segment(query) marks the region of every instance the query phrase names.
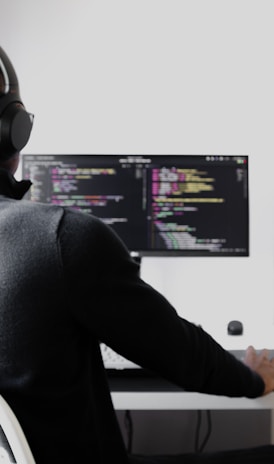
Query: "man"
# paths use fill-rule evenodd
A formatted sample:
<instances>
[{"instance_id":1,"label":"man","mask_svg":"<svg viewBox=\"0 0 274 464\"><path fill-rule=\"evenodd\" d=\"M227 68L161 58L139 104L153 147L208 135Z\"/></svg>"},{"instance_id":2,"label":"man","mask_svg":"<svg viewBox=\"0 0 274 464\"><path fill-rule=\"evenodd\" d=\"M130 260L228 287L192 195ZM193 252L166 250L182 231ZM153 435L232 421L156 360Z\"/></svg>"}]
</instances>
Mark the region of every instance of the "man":
<instances>
[{"instance_id":1,"label":"man","mask_svg":"<svg viewBox=\"0 0 274 464\"><path fill-rule=\"evenodd\" d=\"M30 185L28 181L17 182L13 177L19 161L19 152L28 141L32 125L32 118L26 111L21 101L15 73L7 56L0 47L0 321L0 392L12 407L22 426L38 464L119 463L222 463L233 461L244 463L258 462L262 464L273 462L274 452L271 446L247 451L210 455L197 455L166 457L134 457L127 454L113 408L99 346L100 340L136 363L155 372L184 389L221 395L255 397L270 393L274 388L274 362L268 359L266 350L258 356L252 346L248 349L244 365L224 350L200 328L180 318L166 299L140 278L138 265L131 258L125 246L112 230L93 216L56 206L33 203L22 199Z\"/></svg>"}]
</instances>

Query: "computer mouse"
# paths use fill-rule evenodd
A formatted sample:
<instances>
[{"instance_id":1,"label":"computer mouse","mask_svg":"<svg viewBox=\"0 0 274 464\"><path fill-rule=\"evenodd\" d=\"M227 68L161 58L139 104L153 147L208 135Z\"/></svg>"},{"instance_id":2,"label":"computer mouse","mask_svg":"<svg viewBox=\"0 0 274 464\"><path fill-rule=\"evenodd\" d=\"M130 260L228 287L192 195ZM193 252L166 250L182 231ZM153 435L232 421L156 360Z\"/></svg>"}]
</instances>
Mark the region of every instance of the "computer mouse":
<instances>
[{"instance_id":1,"label":"computer mouse","mask_svg":"<svg viewBox=\"0 0 274 464\"><path fill-rule=\"evenodd\" d=\"M233 335L242 335L243 333L243 325L241 321L237 320L233 320L229 322L227 328L228 334Z\"/></svg>"}]
</instances>

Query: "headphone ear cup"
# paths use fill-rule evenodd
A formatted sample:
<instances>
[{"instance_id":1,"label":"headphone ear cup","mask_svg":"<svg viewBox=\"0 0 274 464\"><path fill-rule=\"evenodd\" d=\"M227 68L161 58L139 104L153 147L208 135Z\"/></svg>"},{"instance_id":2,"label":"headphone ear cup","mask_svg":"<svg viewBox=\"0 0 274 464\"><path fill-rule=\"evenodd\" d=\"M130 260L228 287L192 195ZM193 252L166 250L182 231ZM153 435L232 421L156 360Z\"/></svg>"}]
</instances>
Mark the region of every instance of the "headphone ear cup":
<instances>
[{"instance_id":1,"label":"headphone ear cup","mask_svg":"<svg viewBox=\"0 0 274 464\"><path fill-rule=\"evenodd\" d=\"M25 108L20 102L14 102L9 104L2 114L0 121L0 150L4 150L7 155L10 156L15 153L20 151L27 143L29 139L32 127L32 118L30 114L26 112Z\"/></svg>"},{"instance_id":2,"label":"headphone ear cup","mask_svg":"<svg viewBox=\"0 0 274 464\"><path fill-rule=\"evenodd\" d=\"M27 112L22 102L20 95L18 81L13 65L3 49L0 46L0 159L7 159L20 151L27 143L29 139L33 122L33 116Z\"/></svg>"}]
</instances>

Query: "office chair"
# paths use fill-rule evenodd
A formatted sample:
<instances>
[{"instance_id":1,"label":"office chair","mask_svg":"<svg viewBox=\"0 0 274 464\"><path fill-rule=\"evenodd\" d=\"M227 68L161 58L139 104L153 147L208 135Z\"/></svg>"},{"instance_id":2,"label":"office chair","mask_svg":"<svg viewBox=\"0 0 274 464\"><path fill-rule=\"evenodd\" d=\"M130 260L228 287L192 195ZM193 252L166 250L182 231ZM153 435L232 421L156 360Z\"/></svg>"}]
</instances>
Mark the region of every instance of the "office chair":
<instances>
[{"instance_id":1,"label":"office chair","mask_svg":"<svg viewBox=\"0 0 274 464\"><path fill-rule=\"evenodd\" d=\"M33 456L23 431L13 411L4 398L0 394L0 464L8 464L12 463L21 464L35 464Z\"/></svg>"}]
</instances>

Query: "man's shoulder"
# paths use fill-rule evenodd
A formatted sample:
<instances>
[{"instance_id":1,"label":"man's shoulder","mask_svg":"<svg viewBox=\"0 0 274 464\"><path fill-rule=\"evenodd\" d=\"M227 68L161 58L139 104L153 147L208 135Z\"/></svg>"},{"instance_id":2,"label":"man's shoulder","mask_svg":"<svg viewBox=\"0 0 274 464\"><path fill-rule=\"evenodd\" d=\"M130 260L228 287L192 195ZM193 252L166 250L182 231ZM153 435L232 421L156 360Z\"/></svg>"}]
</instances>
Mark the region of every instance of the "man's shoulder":
<instances>
[{"instance_id":1,"label":"man's shoulder","mask_svg":"<svg viewBox=\"0 0 274 464\"><path fill-rule=\"evenodd\" d=\"M61 217L65 213L64 212L63 208L53 204L49 204L45 203L31 201L22 199L23 200L17 201L14 203L14 207L21 210L25 214L34 214L37 216L41 216L45 215L50 216L50 215L54 216L56 215Z\"/></svg>"},{"instance_id":2,"label":"man's shoulder","mask_svg":"<svg viewBox=\"0 0 274 464\"><path fill-rule=\"evenodd\" d=\"M109 239L114 236L114 231L101 219L89 213L83 212L74 208L51 204L35 202L22 199L22 200L15 202L17 211L17 218L21 217L22 222L35 225L39 229L44 228L48 230L58 230L57 234L68 237L70 236L85 240L89 237L93 237Z\"/></svg>"},{"instance_id":3,"label":"man's shoulder","mask_svg":"<svg viewBox=\"0 0 274 464\"><path fill-rule=\"evenodd\" d=\"M89 231L94 230L109 229L107 225L99 218L89 213L83 212L83 211L68 207L62 207L63 216L62 217L62 225L63 225L70 229L81 229L84 231L85 229Z\"/></svg>"}]
</instances>

